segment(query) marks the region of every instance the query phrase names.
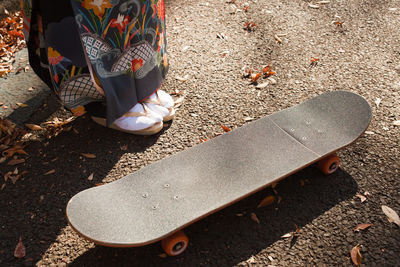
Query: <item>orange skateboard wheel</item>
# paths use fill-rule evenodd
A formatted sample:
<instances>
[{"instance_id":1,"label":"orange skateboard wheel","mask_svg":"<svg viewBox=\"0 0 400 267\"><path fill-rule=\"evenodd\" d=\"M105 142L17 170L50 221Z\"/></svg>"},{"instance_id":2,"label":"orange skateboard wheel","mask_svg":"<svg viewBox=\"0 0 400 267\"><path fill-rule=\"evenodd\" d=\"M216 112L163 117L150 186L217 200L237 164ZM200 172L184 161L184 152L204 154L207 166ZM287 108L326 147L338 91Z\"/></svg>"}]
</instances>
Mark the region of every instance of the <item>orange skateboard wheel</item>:
<instances>
[{"instance_id":1,"label":"orange skateboard wheel","mask_svg":"<svg viewBox=\"0 0 400 267\"><path fill-rule=\"evenodd\" d=\"M334 173L338 168L340 164L340 160L338 156L335 154L333 154L324 158L318 162L318 167L321 171L323 173L326 175L328 175Z\"/></svg>"},{"instance_id":2,"label":"orange skateboard wheel","mask_svg":"<svg viewBox=\"0 0 400 267\"><path fill-rule=\"evenodd\" d=\"M179 255L185 251L188 245L189 241L188 237L185 235L183 231L178 231L178 232L166 238L161 241L161 245L166 254L170 256L175 256Z\"/></svg>"}]
</instances>

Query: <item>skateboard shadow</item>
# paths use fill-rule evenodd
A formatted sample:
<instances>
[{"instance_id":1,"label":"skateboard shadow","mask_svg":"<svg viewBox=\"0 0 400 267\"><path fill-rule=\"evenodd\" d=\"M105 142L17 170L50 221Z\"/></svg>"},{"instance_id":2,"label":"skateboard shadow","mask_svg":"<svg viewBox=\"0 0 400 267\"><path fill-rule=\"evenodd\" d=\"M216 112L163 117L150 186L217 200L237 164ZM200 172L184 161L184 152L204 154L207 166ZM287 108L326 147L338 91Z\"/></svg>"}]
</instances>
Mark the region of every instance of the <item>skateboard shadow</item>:
<instances>
[{"instance_id":1,"label":"skateboard shadow","mask_svg":"<svg viewBox=\"0 0 400 267\"><path fill-rule=\"evenodd\" d=\"M135 164L136 160L143 158L142 153L156 142L160 135L143 137L131 135L105 128L96 124L89 119L82 117L67 125L73 127L68 131L64 131L54 138L35 141L30 141L24 150L29 154L19 158L25 158L26 162L15 166L8 166L7 161L0 165L1 185L5 184L1 191L0 204L1 209L0 216L0 266L32 265L41 259L43 254L50 249L54 249L55 244L63 244L67 240L56 241L67 224L65 210L67 203L72 196L81 191L107 181L101 180L106 176L111 180L120 178L130 172L138 166L144 166L143 162ZM49 116L58 109L59 105L50 98L45 108L37 111L33 117L29 119L29 123L38 123L49 120ZM12 256L20 235L26 248L26 257L22 259L17 259ZM19 172L28 171L13 184L9 178L5 183L2 176L17 168ZM125 153L130 153L130 160L125 159L115 174L109 175ZM97 156L93 159L85 158L81 153L90 153ZM88 178L91 173L95 173L93 179L89 181ZM53 169L54 173L45 175ZM147 164L156 159L149 159ZM71 116L64 113L64 116Z\"/></svg>"},{"instance_id":2,"label":"skateboard shadow","mask_svg":"<svg viewBox=\"0 0 400 267\"><path fill-rule=\"evenodd\" d=\"M262 208L256 208L260 201L268 195L274 194L272 190L268 188L198 222L188 227L184 232L190 237L190 244L188 248L181 256L164 258L162 250L159 243L137 248L126 248L122 249L97 246L77 258L70 266L87 266L91 265L102 266L195 266L203 265L224 266L232 266L246 260L282 239L282 235L296 230L296 225L301 228L342 201L351 198L356 194L358 186L354 179L347 173L341 169L332 175L327 177L321 174L314 165L280 182L276 188L278 195L282 198L281 202ZM296 244L297 238L286 240L288 249ZM249 217L251 213L255 213L260 221L259 225Z\"/></svg>"}]
</instances>

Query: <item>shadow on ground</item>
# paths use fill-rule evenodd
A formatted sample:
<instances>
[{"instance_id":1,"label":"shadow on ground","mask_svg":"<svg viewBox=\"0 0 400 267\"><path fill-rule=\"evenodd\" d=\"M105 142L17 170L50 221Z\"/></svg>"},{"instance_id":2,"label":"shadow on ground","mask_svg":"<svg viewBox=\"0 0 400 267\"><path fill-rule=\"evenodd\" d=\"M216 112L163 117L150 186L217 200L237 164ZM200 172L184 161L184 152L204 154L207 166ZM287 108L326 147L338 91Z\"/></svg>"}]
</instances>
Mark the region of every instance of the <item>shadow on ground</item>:
<instances>
[{"instance_id":1,"label":"shadow on ground","mask_svg":"<svg viewBox=\"0 0 400 267\"><path fill-rule=\"evenodd\" d=\"M281 239L282 235L296 230L295 224L301 228L343 200L353 197L357 190L357 184L351 176L342 170L328 177L324 176L313 166L296 174L281 182L276 188L282 199L281 203L263 208L256 208L259 202L266 196L273 193L271 189L264 190L224 210L188 227L185 231L190 239L190 245L182 256L163 258L158 255L163 253L159 243L139 248L130 248L120 249L97 246L77 258L70 266L124 266L168 266L172 265L189 266L195 266L211 264L217 266L232 266L251 257ZM287 251L301 239L301 235L296 239L282 241L287 243ZM260 225L250 219L250 214L254 212L260 221ZM225 257L220 257L221 253ZM304 186L300 186L304 182Z\"/></svg>"},{"instance_id":2,"label":"shadow on ground","mask_svg":"<svg viewBox=\"0 0 400 267\"><path fill-rule=\"evenodd\" d=\"M16 166L0 165L0 173L1 177L9 171L14 171L17 167L19 172L26 171L28 172L14 184L9 180L5 183L5 187L1 192L0 205L1 209L0 218L0 265L7 266L24 263L29 265L40 260L44 252L54 243L61 230L66 226L65 210L67 202L73 195L102 181L115 166L124 153L138 153L153 145L157 140L159 135L148 137L142 137L126 134L99 126L87 118L79 118L71 123L72 129L48 140L32 142L24 149L29 155L25 158L26 162ZM53 96L50 96L45 107L37 112L28 122L39 123L45 121L59 106L58 101L51 101ZM13 255L14 249L20 236L22 237L27 252L25 259L17 260ZM84 158L81 153L89 153L97 155L95 159ZM91 173L95 173L93 180L89 182L88 177ZM56 173L44 175L54 169Z\"/></svg>"}]
</instances>

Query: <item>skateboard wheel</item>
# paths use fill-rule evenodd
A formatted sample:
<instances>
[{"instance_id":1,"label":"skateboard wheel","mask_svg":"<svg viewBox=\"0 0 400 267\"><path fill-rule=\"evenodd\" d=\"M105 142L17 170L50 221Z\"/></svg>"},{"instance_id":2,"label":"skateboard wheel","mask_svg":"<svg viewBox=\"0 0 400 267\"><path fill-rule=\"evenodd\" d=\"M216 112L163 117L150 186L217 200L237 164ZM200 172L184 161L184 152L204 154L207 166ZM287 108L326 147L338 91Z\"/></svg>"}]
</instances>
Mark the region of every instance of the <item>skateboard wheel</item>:
<instances>
[{"instance_id":1,"label":"skateboard wheel","mask_svg":"<svg viewBox=\"0 0 400 267\"><path fill-rule=\"evenodd\" d=\"M329 156L328 156L318 162L318 167L321 171L323 173L326 175L328 175L334 173L338 168L340 164L340 160L338 156L334 154Z\"/></svg>"},{"instance_id":2,"label":"skateboard wheel","mask_svg":"<svg viewBox=\"0 0 400 267\"><path fill-rule=\"evenodd\" d=\"M163 249L166 253L167 255L171 256L175 256L179 255L185 251L188 245L189 240L187 236L182 232L184 231L180 231L162 240L161 243Z\"/></svg>"}]
</instances>

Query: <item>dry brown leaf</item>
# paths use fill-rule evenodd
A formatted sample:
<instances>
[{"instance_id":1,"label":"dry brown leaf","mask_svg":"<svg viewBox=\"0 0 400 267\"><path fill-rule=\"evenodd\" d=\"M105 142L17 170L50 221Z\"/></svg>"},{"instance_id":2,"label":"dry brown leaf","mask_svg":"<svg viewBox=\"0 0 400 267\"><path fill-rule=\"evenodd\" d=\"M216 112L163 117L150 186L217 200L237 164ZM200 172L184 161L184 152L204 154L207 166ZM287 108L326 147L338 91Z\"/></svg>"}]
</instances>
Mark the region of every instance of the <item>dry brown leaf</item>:
<instances>
[{"instance_id":1,"label":"dry brown leaf","mask_svg":"<svg viewBox=\"0 0 400 267\"><path fill-rule=\"evenodd\" d=\"M319 6L314 4L309 3L308 5L310 8L319 9Z\"/></svg>"},{"instance_id":2,"label":"dry brown leaf","mask_svg":"<svg viewBox=\"0 0 400 267\"><path fill-rule=\"evenodd\" d=\"M293 235L293 233L289 233L282 235L281 238L291 238Z\"/></svg>"},{"instance_id":3,"label":"dry brown leaf","mask_svg":"<svg viewBox=\"0 0 400 267\"><path fill-rule=\"evenodd\" d=\"M395 211L389 207L384 205L381 206L383 212L384 212L388 219L390 223L394 223L398 225L400 228L400 220L399 216L396 211Z\"/></svg>"},{"instance_id":4,"label":"dry brown leaf","mask_svg":"<svg viewBox=\"0 0 400 267\"><path fill-rule=\"evenodd\" d=\"M12 160L11 160L6 164L12 166L26 162L25 161L25 159L14 159Z\"/></svg>"},{"instance_id":5,"label":"dry brown leaf","mask_svg":"<svg viewBox=\"0 0 400 267\"><path fill-rule=\"evenodd\" d=\"M174 107L177 108L181 106L185 98L186 97L182 96L180 97L174 101Z\"/></svg>"},{"instance_id":6,"label":"dry brown leaf","mask_svg":"<svg viewBox=\"0 0 400 267\"><path fill-rule=\"evenodd\" d=\"M274 198L276 197L271 195L269 196L268 196L261 201L257 207L258 208L264 207L270 205L274 203L276 198Z\"/></svg>"},{"instance_id":7,"label":"dry brown leaf","mask_svg":"<svg viewBox=\"0 0 400 267\"><path fill-rule=\"evenodd\" d=\"M189 79L189 75L186 74L184 77L178 76L176 76L176 79L180 81L187 81Z\"/></svg>"},{"instance_id":8,"label":"dry brown leaf","mask_svg":"<svg viewBox=\"0 0 400 267\"><path fill-rule=\"evenodd\" d=\"M38 125L32 124L25 124L25 126L31 130L36 131L43 130L43 128Z\"/></svg>"},{"instance_id":9,"label":"dry brown leaf","mask_svg":"<svg viewBox=\"0 0 400 267\"><path fill-rule=\"evenodd\" d=\"M87 179L90 181L92 181L94 176L94 173L91 173Z\"/></svg>"},{"instance_id":10,"label":"dry brown leaf","mask_svg":"<svg viewBox=\"0 0 400 267\"><path fill-rule=\"evenodd\" d=\"M296 230L295 235L299 235L300 233L300 228L295 224L294 224L296 228Z\"/></svg>"},{"instance_id":11,"label":"dry brown leaf","mask_svg":"<svg viewBox=\"0 0 400 267\"><path fill-rule=\"evenodd\" d=\"M251 74L251 81L253 84L257 83L257 82L261 76L262 73L260 71L259 73L253 74Z\"/></svg>"},{"instance_id":12,"label":"dry brown leaf","mask_svg":"<svg viewBox=\"0 0 400 267\"><path fill-rule=\"evenodd\" d=\"M6 161L7 159L7 157L0 157L0 164Z\"/></svg>"},{"instance_id":13,"label":"dry brown leaf","mask_svg":"<svg viewBox=\"0 0 400 267\"><path fill-rule=\"evenodd\" d=\"M22 239L20 236L18 243L15 248L14 253L14 257L18 258L22 258L25 257L26 253L26 249L22 241Z\"/></svg>"},{"instance_id":14,"label":"dry brown leaf","mask_svg":"<svg viewBox=\"0 0 400 267\"><path fill-rule=\"evenodd\" d=\"M269 81L265 82L261 84L259 84L255 87L258 89L262 89L268 86L269 85Z\"/></svg>"},{"instance_id":15,"label":"dry brown leaf","mask_svg":"<svg viewBox=\"0 0 400 267\"><path fill-rule=\"evenodd\" d=\"M225 126L221 124L222 125L220 125L222 129L226 132L230 132L232 130L230 128Z\"/></svg>"},{"instance_id":16,"label":"dry brown leaf","mask_svg":"<svg viewBox=\"0 0 400 267\"><path fill-rule=\"evenodd\" d=\"M23 107L22 108L29 106L27 104L18 102L16 103L19 107Z\"/></svg>"},{"instance_id":17,"label":"dry brown leaf","mask_svg":"<svg viewBox=\"0 0 400 267\"><path fill-rule=\"evenodd\" d=\"M9 157L8 158L13 156L15 154L21 154L28 155L28 153L23 150L24 146L20 145L15 145L15 146L4 151L3 152L3 156Z\"/></svg>"},{"instance_id":18,"label":"dry brown leaf","mask_svg":"<svg viewBox=\"0 0 400 267\"><path fill-rule=\"evenodd\" d=\"M44 174L44 175L48 175L53 174L56 172L55 169L53 169L49 171Z\"/></svg>"},{"instance_id":19,"label":"dry brown leaf","mask_svg":"<svg viewBox=\"0 0 400 267\"><path fill-rule=\"evenodd\" d=\"M373 224L368 223L364 223L362 224L358 224L354 229L355 232L359 232L360 230L364 230L372 226Z\"/></svg>"},{"instance_id":20,"label":"dry brown leaf","mask_svg":"<svg viewBox=\"0 0 400 267\"><path fill-rule=\"evenodd\" d=\"M6 184L4 182L2 186L1 185L1 190L3 190L5 188Z\"/></svg>"},{"instance_id":21,"label":"dry brown leaf","mask_svg":"<svg viewBox=\"0 0 400 267\"><path fill-rule=\"evenodd\" d=\"M357 197L360 198L361 202L362 203L368 199L364 196L359 194L356 194Z\"/></svg>"},{"instance_id":22,"label":"dry brown leaf","mask_svg":"<svg viewBox=\"0 0 400 267\"><path fill-rule=\"evenodd\" d=\"M255 213L251 213L250 215L251 219L257 223L258 224L260 224L260 222L256 214Z\"/></svg>"},{"instance_id":23,"label":"dry brown leaf","mask_svg":"<svg viewBox=\"0 0 400 267\"><path fill-rule=\"evenodd\" d=\"M95 159L96 157L96 155L89 153L81 153L81 155L87 158L91 159Z\"/></svg>"},{"instance_id":24,"label":"dry brown leaf","mask_svg":"<svg viewBox=\"0 0 400 267\"><path fill-rule=\"evenodd\" d=\"M351 258L353 263L357 266L361 265L362 259L361 253L360 252L359 245L357 245L353 248L352 249L350 253L351 253Z\"/></svg>"},{"instance_id":25,"label":"dry brown leaf","mask_svg":"<svg viewBox=\"0 0 400 267\"><path fill-rule=\"evenodd\" d=\"M279 36L275 34L274 37L277 42L277 43L281 44L282 42L282 41L279 37Z\"/></svg>"}]
</instances>

